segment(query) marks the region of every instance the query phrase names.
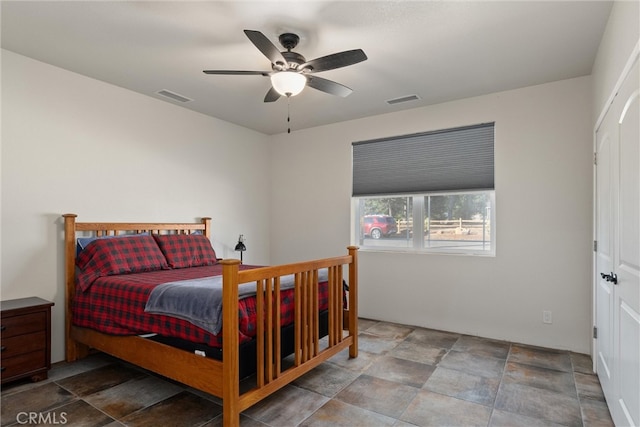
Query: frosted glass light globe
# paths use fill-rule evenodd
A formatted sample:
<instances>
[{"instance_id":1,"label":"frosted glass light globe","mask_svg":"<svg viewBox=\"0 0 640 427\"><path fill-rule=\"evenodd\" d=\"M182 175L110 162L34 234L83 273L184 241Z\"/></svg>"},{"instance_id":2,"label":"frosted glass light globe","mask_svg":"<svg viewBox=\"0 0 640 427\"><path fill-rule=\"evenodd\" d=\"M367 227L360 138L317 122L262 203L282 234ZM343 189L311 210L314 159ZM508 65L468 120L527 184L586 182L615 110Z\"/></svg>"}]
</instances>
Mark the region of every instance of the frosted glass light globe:
<instances>
[{"instance_id":1,"label":"frosted glass light globe","mask_svg":"<svg viewBox=\"0 0 640 427\"><path fill-rule=\"evenodd\" d=\"M279 93L284 96L294 96L300 93L304 88L306 84L306 77L300 73L291 71L280 71L282 72L275 73L271 75L271 80L273 88Z\"/></svg>"}]
</instances>

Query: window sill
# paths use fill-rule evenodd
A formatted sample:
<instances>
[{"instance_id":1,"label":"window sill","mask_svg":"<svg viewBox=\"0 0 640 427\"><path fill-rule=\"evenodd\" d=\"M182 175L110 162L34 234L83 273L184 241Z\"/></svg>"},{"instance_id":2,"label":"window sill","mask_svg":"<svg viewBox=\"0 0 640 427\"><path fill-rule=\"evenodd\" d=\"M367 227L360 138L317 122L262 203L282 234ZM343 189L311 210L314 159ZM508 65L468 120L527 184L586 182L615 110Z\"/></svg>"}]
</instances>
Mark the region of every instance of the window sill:
<instances>
[{"instance_id":1,"label":"window sill","mask_svg":"<svg viewBox=\"0 0 640 427\"><path fill-rule=\"evenodd\" d=\"M490 257L492 258L496 256L495 252L487 251L474 251L454 250L450 251L434 250L423 249L401 248L377 247L373 247L360 245L356 245L359 247L359 252L383 253L404 254L434 255L449 256L463 256L486 257Z\"/></svg>"}]
</instances>

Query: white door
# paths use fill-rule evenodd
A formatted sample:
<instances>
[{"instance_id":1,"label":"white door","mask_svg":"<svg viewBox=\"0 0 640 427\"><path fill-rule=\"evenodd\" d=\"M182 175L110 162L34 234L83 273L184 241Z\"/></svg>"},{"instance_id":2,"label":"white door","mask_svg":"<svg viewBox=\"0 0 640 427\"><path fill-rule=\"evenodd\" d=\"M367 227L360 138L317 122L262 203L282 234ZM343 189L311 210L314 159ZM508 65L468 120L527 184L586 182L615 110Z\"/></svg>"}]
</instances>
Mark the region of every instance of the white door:
<instances>
[{"instance_id":1,"label":"white door","mask_svg":"<svg viewBox=\"0 0 640 427\"><path fill-rule=\"evenodd\" d=\"M596 344L596 367L604 393L610 396L613 385L613 320L614 304L613 297L615 285L603 275L613 271L613 200L611 184L612 178L612 141L617 139L617 126L612 125L615 121L614 114L607 114L596 134L596 156L597 160L596 173L596 240L597 244L596 257L596 288L595 292L596 302L596 326L598 333Z\"/></svg>"},{"instance_id":2,"label":"white door","mask_svg":"<svg viewBox=\"0 0 640 427\"><path fill-rule=\"evenodd\" d=\"M617 384L618 407L613 411L622 411L618 416L619 422L640 427L640 99L639 94L640 69L637 61L619 94L624 107L619 117L619 146L617 182L618 205L615 231L616 239L614 271L617 275L615 318L614 325L619 328L614 337L614 345L619 356L619 380Z\"/></svg>"},{"instance_id":3,"label":"white door","mask_svg":"<svg viewBox=\"0 0 640 427\"><path fill-rule=\"evenodd\" d=\"M619 426L640 426L640 88L640 71L637 59L596 133L597 155L596 182L596 235L598 242L596 257L596 323L598 334L596 345L597 371L615 424Z\"/></svg>"}]
</instances>

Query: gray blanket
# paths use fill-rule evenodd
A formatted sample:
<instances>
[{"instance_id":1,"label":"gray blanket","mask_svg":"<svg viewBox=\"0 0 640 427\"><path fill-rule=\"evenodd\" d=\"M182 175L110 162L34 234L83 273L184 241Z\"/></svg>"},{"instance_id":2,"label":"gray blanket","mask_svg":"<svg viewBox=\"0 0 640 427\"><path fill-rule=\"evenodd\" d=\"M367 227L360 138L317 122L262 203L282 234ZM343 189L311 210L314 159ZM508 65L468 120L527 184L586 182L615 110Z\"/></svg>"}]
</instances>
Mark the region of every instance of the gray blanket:
<instances>
[{"instance_id":1,"label":"gray blanket","mask_svg":"<svg viewBox=\"0 0 640 427\"><path fill-rule=\"evenodd\" d=\"M222 327L222 275L202 278L165 283L153 288L145 307L145 313L158 314L176 317L187 321L213 334L218 334ZM239 299L247 298L256 294L256 283L246 283L238 286ZM294 274L280 277L280 286L281 290L289 289L294 287ZM318 270L319 282L327 281L327 269Z\"/></svg>"}]
</instances>

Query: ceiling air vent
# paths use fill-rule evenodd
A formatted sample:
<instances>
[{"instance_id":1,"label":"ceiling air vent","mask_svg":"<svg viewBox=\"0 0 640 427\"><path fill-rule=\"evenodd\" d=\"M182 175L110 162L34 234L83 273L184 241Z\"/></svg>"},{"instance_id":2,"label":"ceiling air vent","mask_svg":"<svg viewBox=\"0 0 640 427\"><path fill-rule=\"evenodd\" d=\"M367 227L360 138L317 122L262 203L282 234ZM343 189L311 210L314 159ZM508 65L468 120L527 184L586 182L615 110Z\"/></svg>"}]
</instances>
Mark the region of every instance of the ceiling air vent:
<instances>
[{"instance_id":1,"label":"ceiling air vent","mask_svg":"<svg viewBox=\"0 0 640 427\"><path fill-rule=\"evenodd\" d=\"M412 101L418 100L421 98L417 95L413 94L414 95L410 95L397 98L388 100L386 102L390 105L391 105Z\"/></svg>"},{"instance_id":2,"label":"ceiling air vent","mask_svg":"<svg viewBox=\"0 0 640 427\"><path fill-rule=\"evenodd\" d=\"M170 99L183 103L184 103L192 101L194 100L168 90L161 90L155 93L157 93L157 94Z\"/></svg>"}]
</instances>

